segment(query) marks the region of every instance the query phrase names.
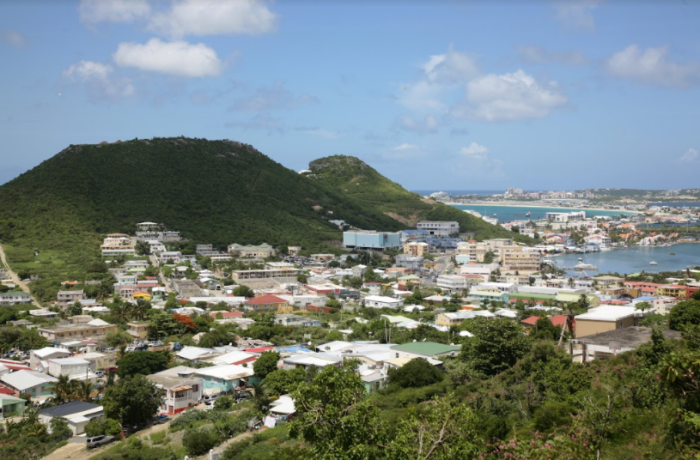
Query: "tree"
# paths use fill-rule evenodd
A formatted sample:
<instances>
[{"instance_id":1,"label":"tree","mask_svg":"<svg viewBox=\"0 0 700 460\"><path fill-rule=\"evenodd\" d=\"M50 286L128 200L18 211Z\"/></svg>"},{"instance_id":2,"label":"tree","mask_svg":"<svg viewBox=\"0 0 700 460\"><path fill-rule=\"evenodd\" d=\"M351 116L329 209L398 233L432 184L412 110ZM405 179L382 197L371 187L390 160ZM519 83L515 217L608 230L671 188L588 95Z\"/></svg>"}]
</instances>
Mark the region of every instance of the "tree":
<instances>
[{"instance_id":1,"label":"tree","mask_svg":"<svg viewBox=\"0 0 700 460\"><path fill-rule=\"evenodd\" d=\"M142 424L153 418L158 411L161 403L160 393L156 386L143 375L137 375L130 378L120 379L117 384L106 389L102 402L107 417L117 420L123 425L135 425Z\"/></svg>"},{"instance_id":2,"label":"tree","mask_svg":"<svg viewBox=\"0 0 700 460\"><path fill-rule=\"evenodd\" d=\"M136 242L135 246L135 250L137 254L142 256L145 255L150 255L151 253L151 248L149 243L144 240L140 240Z\"/></svg>"},{"instance_id":3,"label":"tree","mask_svg":"<svg viewBox=\"0 0 700 460\"><path fill-rule=\"evenodd\" d=\"M423 358L414 358L403 366L397 369L391 369L388 375L390 384L403 388L417 388L433 384L442 381L444 376L442 372Z\"/></svg>"},{"instance_id":4,"label":"tree","mask_svg":"<svg viewBox=\"0 0 700 460\"><path fill-rule=\"evenodd\" d=\"M287 370L279 369L272 372L267 375L262 383L266 393L272 396L279 396L291 393L297 390L300 384L304 382L306 378L306 371L302 368L298 368L291 370Z\"/></svg>"},{"instance_id":5,"label":"tree","mask_svg":"<svg viewBox=\"0 0 700 460\"><path fill-rule=\"evenodd\" d=\"M583 310L587 310L590 306L590 302L588 298L585 294L581 294L579 298L578 303L579 308Z\"/></svg>"},{"instance_id":6,"label":"tree","mask_svg":"<svg viewBox=\"0 0 700 460\"><path fill-rule=\"evenodd\" d=\"M635 309L643 312L648 309L652 307L651 306L648 302L644 301L642 302L640 302L635 305Z\"/></svg>"},{"instance_id":7,"label":"tree","mask_svg":"<svg viewBox=\"0 0 700 460\"><path fill-rule=\"evenodd\" d=\"M79 301L75 301L72 305L68 307L67 312L70 316L81 315L82 313L82 305Z\"/></svg>"},{"instance_id":8,"label":"tree","mask_svg":"<svg viewBox=\"0 0 700 460\"><path fill-rule=\"evenodd\" d=\"M79 399L76 395L77 389L75 385L75 381L71 381L68 375L61 374L57 377L57 381L53 383L52 388L53 392L58 403L61 404Z\"/></svg>"},{"instance_id":9,"label":"tree","mask_svg":"<svg viewBox=\"0 0 700 460\"><path fill-rule=\"evenodd\" d=\"M466 404L447 398L443 398L418 407L411 412L409 417L400 423L387 448L386 456L393 460L442 460L478 458L483 442L478 433L479 420L475 414Z\"/></svg>"},{"instance_id":10,"label":"tree","mask_svg":"<svg viewBox=\"0 0 700 460\"><path fill-rule=\"evenodd\" d=\"M124 331L118 330L116 331L107 333L105 337L105 342L109 347L117 349L123 346L128 346L133 340L132 336Z\"/></svg>"},{"instance_id":11,"label":"tree","mask_svg":"<svg viewBox=\"0 0 700 460\"><path fill-rule=\"evenodd\" d=\"M92 418L85 427L85 432L88 437L91 437L101 435L116 436L120 434L122 430L122 428L118 421L110 418Z\"/></svg>"},{"instance_id":12,"label":"tree","mask_svg":"<svg viewBox=\"0 0 700 460\"><path fill-rule=\"evenodd\" d=\"M278 363L280 359L280 354L276 352L271 351L267 351L261 354L260 358L253 363L254 375L262 380L269 374L277 370L278 368Z\"/></svg>"},{"instance_id":13,"label":"tree","mask_svg":"<svg viewBox=\"0 0 700 460\"><path fill-rule=\"evenodd\" d=\"M460 358L466 362L477 376L489 376L497 374L511 367L526 354L530 346L529 340L524 334L520 325L504 318L489 319L485 318L476 318L466 322L465 327L475 336L464 340Z\"/></svg>"},{"instance_id":14,"label":"tree","mask_svg":"<svg viewBox=\"0 0 700 460\"><path fill-rule=\"evenodd\" d=\"M386 440L385 430L378 417L377 409L364 399L365 391L362 381L351 363L346 362L340 366L328 366L318 373L310 383L301 385L293 395L295 400L296 414L290 428L290 436L303 439L311 445L316 458L333 458L355 460L381 457L381 446Z\"/></svg>"},{"instance_id":15,"label":"tree","mask_svg":"<svg viewBox=\"0 0 700 460\"><path fill-rule=\"evenodd\" d=\"M135 351L128 354L116 362L118 369L118 376L122 379L138 375L149 375L164 370L167 366L169 359L164 353L159 352Z\"/></svg>"},{"instance_id":16,"label":"tree","mask_svg":"<svg viewBox=\"0 0 700 460\"><path fill-rule=\"evenodd\" d=\"M255 296L255 294L253 290L249 287L245 285L240 285L233 289L233 295L238 297L242 297L251 298Z\"/></svg>"},{"instance_id":17,"label":"tree","mask_svg":"<svg viewBox=\"0 0 700 460\"><path fill-rule=\"evenodd\" d=\"M673 330L680 330L687 325L695 325L700 324L700 301L694 300L687 300L677 303L671 310L669 316L669 327Z\"/></svg>"}]
</instances>

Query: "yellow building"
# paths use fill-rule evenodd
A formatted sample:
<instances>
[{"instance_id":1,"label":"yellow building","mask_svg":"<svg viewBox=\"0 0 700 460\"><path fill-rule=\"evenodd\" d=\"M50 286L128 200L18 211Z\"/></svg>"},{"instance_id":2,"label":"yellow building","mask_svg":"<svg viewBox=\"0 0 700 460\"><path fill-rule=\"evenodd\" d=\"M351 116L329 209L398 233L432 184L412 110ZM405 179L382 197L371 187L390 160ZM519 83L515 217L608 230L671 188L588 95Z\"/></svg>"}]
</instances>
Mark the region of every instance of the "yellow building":
<instances>
[{"instance_id":1,"label":"yellow building","mask_svg":"<svg viewBox=\"0 0 700 460\"><path fill-rule=\"evenodd\" d=\"M410 242L405 244L403 249L405 254L408 254L414 256L423 256L429 253L429 244L422 242Z\"/></svg>"},{"instance_id":2,"label":"yellow building","mask_svg":"<svg viewBox=\"0 0 700 460\"><path fill-rule=\"evenodd\" d=\"M505 246L500 249L501 258L504 270L523 272L534 272L539 270L542 262L542 255L539 250L532 248L521 246Z\"/></svg>"}]
</instances>

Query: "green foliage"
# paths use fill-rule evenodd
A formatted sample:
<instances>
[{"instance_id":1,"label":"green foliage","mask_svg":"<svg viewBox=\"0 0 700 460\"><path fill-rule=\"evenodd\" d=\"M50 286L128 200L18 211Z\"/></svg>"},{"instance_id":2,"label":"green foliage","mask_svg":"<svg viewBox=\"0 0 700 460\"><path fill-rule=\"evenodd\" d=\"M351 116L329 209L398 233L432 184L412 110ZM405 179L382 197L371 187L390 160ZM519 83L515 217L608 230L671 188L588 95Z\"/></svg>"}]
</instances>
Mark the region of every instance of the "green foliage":
<instances>
[{"instance_id":1,"label":"green foliage","mask_svg":"<svg viewBox=\"0 0 700 460\"><path fill-rule=\"evenodd\" d=\"M236 342L236 334L229 331L224 327L218 327L205 334L199 339L198 345L201 347L210 348L212 347L225 345Z\"/></svg>"},{"instance_id":2,"label":"green foliage","mask_svg":"<svg viewBox=\"0 0 700 460\"><path fill-rule=\"evenodd\" d=\"M118 330L114 332L110 332L105 335L105 341L108 346L117 349L123 346L127 346L133 341L133 337L125 331Z\"/></svg>"},{"instance_id":3,"label":"green foliage","mask_svg":"<svg viewBox=\"0 0 700 460\"><path fill-rule=\"evenodd\" d=\"M473 371L476 376L490 376L495 375L511 367L526 354L530 346L529 340L524 334L521 326L508 319L500 318L495 319L478 318L466 321L464 327L472 333L474 337L465 339L460 357Z\"/></svg>"},{"instance_id":4,"label":"green foliage","mask_svg":"<svg viewBox=\"0 0 700 460\"><path fill-rule=\"evenodd\" d=\"M214 408L217 410L231 410L235 404L233 397L226 395L220 397L215 401Z\"/></svg>"},{"instance_id":5,"label":"green foliage","mask_svg":"<svg viewBox=\"0 0 700 460\"><path fill-rule=\"evenodd\" d=\"M161 352L136 351L127 354L116 362L118 369L118 374L120 378L128 378L137 375L148 375L165 370L169 361L169 357L165 354Z\"/></svg>"},{"instance_id":6,"label":"green foliage","mask_svg":"<svg viewBox=\"0 0 700 460\"><path fill-rule=\"evenodd\" d=\"M263 381L262 384L266 392L272 396L281 396L296 391L301 383L305 382L306 376L306 372L301 368L296 368L298 369L288 370L278 369L268 374Z\"/></svg>"},{"instance_id":7,"label":"green foliage","mask_svg":"<svg viewBox=\"0 0 700 460\"><path fill-rule=\"evenodd\" d=\"M674 306L673 306L669 315L669 327L674 330L682 330L685 325L700 325L700 301L696 300L687 300L678 303Z\"/></svg>"},{"instance_id":8,"label":"green foliage","mask_svg":"<svg viewBox=\"0 0 700 460\"><path fill-rule=\"evenodd\" d=\"M85 432L88 437L98 436L99 435L118 436L122 432L122 428L118 421L110 418L96 418L89 421L85 428Z\"/></svg>"},{"instance_id":9,"label":"green foliage","mask_svg":"<svg viewBox=\"0 0 700 460\"><path fill-rule=\"evenodd\" d=\"M347 364L340 366L328 366L316 375L312 382L301 386L294 394L296 414L290 428L290 436L300 438L311 444L314 454L319 458L335 458L341 455L345 459L357 459L376 458L380 452L378 444L382 443L385 435L378 423L376 408L364 400L365 392L361 379L352 366Z\"/></svg>"},{"instance_id":10,"label":"green foliage","mask_svg":"<svg viewBox=\"0 0 700 460\"><path fill-rule=\"evenodd\" d=\"M482 449L483 441L480 436L477 417L467 405L447 398L443 398L424 405L416 406L408 418L400 423L385 452L386 458L394 460L425 459L443 460L476 458Z\"/></svg>"},{"instance_id":11,"label":"green foliage","mask_svg":"<svg viewBox=\"0 0 700 460\"><path fill-rule=\"evenodd\" d=\"M126 442L117 444L106 451L99 454L99 460L178 460L180 457L169 447L163 447L151 446L146 443L139 437L130 437Z\"/></svg>"},{"instance_id":12,"label":"green foliage","mask_svg":"<svg viewBox=\"0 0 700 460\"><path fill-rule=\"evenodd\" d=\"M233 294L234 296L250 298L254 297L255 295L254 291L248 286L244 285L240 285L233 289Z\"/></svg>"},{"instance_id":13,"label":"green foliage","mask_svg":"<svg viewBox=\"0 0 700 460\"><path fill-rule=\"evenodd\" d=\"M264 380L267 375L277 370L278 363L280 359L280 353L271 351L267 351L261 354L260 358L253 363L254 372L256 377Z\"/></svg>"},{"instance_id":14,"label":"green foliage","mask_svg":"<svg viewBox=\"0 0 700 460\"><path fill-rule=\"evenodd\" d=\"M142 375L137 375L130 378L120 379L117 384L107 388L102 401L107 417L114 419L125 425L139 424L144 423L153 418L159 410L161 400L159 391L152 382Z\"/></svg>"},{"instance_id":15,"label":"green foliage","mask_svg":"<svg viewBox=\"0 0 700 460\"><path fill-rule=\"evenodd\" d=\"M212 428L206 428L204 429L186 431L182 441L188 455L201 455L206 453L221 442L217 434Z\"/></svg>"},{"instance_id":16,"label":"green foliage","mask_svg":"<svg viewBox=\"0 0 700 460\"><path fill-rule=\"evenodd\" d=\"M427 386L441 381L444 377L441 371L431 364L426 360L422 358L415 358L410 361L400 368L390 370L388 375L390 384L403 388L417 388Z\"/></svg>"}]
</instances>

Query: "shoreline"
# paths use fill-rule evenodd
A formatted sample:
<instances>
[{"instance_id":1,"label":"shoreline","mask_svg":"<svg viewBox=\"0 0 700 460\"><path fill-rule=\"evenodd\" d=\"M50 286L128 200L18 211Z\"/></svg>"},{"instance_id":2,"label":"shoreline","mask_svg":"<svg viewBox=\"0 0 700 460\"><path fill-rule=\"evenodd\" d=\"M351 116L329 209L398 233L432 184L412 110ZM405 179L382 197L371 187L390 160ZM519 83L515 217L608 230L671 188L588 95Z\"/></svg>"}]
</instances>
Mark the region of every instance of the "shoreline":
<instances>
[{"instance_id":1,"label":"shoreline","mask_svg":"<svg viewBox=\"0 0 700 460\"><path fill-rule=\"evenodd\" d=\"M602 208L572 207L566 207L547 204L542 205L524 204L512 204L494 203L496 204L488 203L468 203L444 202L443 204L454 206L482 206L505 207L539 208L547 208L568 210L587 211L623 212L633 214L642 214L641 212L628 210L615 210Z\"/></svg>"}]
</instances>

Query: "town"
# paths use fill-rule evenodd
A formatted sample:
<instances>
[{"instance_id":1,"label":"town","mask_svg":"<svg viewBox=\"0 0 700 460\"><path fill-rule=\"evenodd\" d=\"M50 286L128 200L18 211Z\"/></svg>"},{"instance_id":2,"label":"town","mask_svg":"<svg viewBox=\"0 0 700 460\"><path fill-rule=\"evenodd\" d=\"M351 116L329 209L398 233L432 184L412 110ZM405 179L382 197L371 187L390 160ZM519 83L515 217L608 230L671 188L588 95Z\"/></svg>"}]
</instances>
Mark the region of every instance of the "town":
<instances>
[{"instance_id":1,"label":"town","mask_svg":"<svg viewBox=\"0 0 700 460\"><path fill-rule=\"evenodd\" d=\"M609 359L649 343L657 326L668 340L680 339L678 321L669 328L668 317L700 296L700 267L688 268L653 282L639 274L623 276L589 274L595 267L577 266L573 277L550 259L556 252L609 250L626 239L607 236L623 230L634 236L637 224L649 220L645 215L607 219L586 218L585 212L547 213L547 219L529 226L506 225L512 231L537 238L529 247L506 237L475 241L472 234L461 232L458 221L420 221L415 228L397 232L346 229L341 246L328 253L306 253L301 246L246 245L233 243L224 248L184 240L179 233L154 222L136 223L132 234L108 233L101 246L102 264L79 280L64 280L51 301L39 302L21 288L26 283L7 267L0 272L0 305L3 309L0 397L3 418L20 426L30 413L52 433L84 440L61 448L104 449L113 440L161 427L176 431L222 417L232 423L223 434L204 430L186 431L179 452L189 455L219 454L248 429L263 430L285 425L296 416L294 391L306 379L326 369L349 366L368 395L388 390L409 378L402 368L437 382L453 375L469 341L490 340L479 335L485 326L504 328L502 333L543 338L559 343L573 364ZM639 239L637 244L656 242L659 236ZM227 415L235 403L246 409Z\"/></svg>"}]
</instances>

